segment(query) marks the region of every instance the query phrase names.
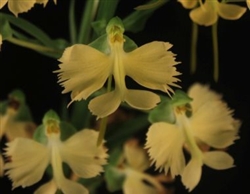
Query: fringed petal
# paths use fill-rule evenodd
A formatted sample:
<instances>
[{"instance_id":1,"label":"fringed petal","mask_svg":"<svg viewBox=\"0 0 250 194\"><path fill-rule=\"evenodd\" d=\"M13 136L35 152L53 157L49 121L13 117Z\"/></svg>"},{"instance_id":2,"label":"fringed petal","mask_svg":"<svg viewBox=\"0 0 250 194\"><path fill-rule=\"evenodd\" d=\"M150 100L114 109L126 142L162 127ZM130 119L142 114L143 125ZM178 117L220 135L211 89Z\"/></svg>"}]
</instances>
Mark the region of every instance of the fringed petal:
<instances>
[{"instance_id":1,"label":"fringed petal","mask_svg":"<svg viewBox=\"0 0 250 194\"><path fill-rule=\"evenodd\" d=\"M175 61L175 54L167 50L173 46L168 43L155 41L144 45L138 48L124 56L124 64L127 75L131 77L137 82L143 86L147 87L147 88L160 90L164 92L174 92L169 86L174 86L179 87L174 83L180 80L173 76L176 76L181 74L176 70L175 65L179 63Z\"/></svg>"},{"instance_id":2,"label":"fringed petal","mask_svg":"<svg viewBox=\"0 0 250 194\"><path fill-rule=\"evenodd\" d=\"M102 165L106 164L107 153L105 152L107 151L101 144L98 148L96 144L98 136L98 132L89 129L85 129L78 132L71 137L67 140L65 141L61 150L61 154L62 160L68 164L74 172L77 175L84 178L89 178L93 177L97 175L101 172L103 171L103 169Z\"/></svg>"},{"instance_id":3,"label":"fringed petal","mask_svg":"<svg viewBox=\"0 0 250 194\"><path fill-rule=\"evenodd\" d=\"M203 85L199 83L195 83L189 88L187 93L189 97L190 97L194 100L189 104L191 104L193 115L201 106L210 101L219 100L223 99L222 98L222 95L218 94L210 89L208 85Z\"/></svg>"},{"instance_id":4,"label":"fringed petal","mask_svg":"<svg viewBox=\"0 0 250 194\"><path fill-rule=\"evenodd\" d=\"M218 18L218 13L217 15L216 8L214 6L215 1L206 0L205 3L201 6L190 11L190 17L193 21L194 22L200 25L209 26L210 26L217 22Z\"/></svg>"},{"instance_id":5,"label":"fringed petal","mask_svg":"<svg viewBox=\"0 0 250 194\"><path fill-rule=\"evenodd\" d=\"M13 141L7 144L6 152L6 156L11 157L11 162L5 164L4 169L8 170L6 173L13 182L13 188L20 186L24 187L32 185L39 181L42 177L45 170L49 163L49 151L46 147L41 144L29 139L22 138L18 138Z\"/></svg>"},{"instance_id":6,"label":"fringed petal","mask_svg":"<svg viewBox=\"0 0 250 194\"><path fill-rule=\"evenodd\" d=\"M125 97L125 101L132 107L138 109L145 110L149 110L155 107L160 101L160 97L152 92L148 91L140 90L127 90Z\"/></svg>"},{"instance_id":7,"label":"fringed petal","mask_svg":"<svg viewBox=\"0 0 250 194\"><path fill-rule=\"evenodd\" d=\"M89 110L91 111L93 115L97 115L98 118L103 118L111 114L116 111L119 106L121 102L121 99L119 94L116 90L111 92L110 92L97 97L91 100L88 106Z\"/></svg>"},{"instance_id":8,"label":"fringed petal","mask_svg":"<svg viewBox=\"0 0 250 194\"><path fill-rule=\"evenodd\" d=\"M195 157L193 158L192 158L184 169L183 173L181 174L181 178L182 182L189 191L190 192L196 187L199 182L201 178L202 171L202 167L203 163L201 159L196 157Z\"/></svg>"},{"instance_id":9,"label":"fringed petal","mask_svg":"<svg viewBox=\"0 0 250 194\"><path fill-rule=\"evenodd\" d=\"M240 121L236 120L232 117L232 111L228 108L226 104L221 101L212 101L205 104L192 116L191 120L191 124L194 135L207 144L213 147L218 148L224 148L234 143L235 140L239 138L237 134L241 123Z\"/></svg>"},{"instance_id":10,"label":"fringed petal","mask_svg":"<svg viewBox=\"0 0 250 194\"><path fill-rule=\"evenodd\" d=\"M147 133L146 145L146 149L147 147L150 158L152 159L156 166L156 168L161 170L164 169L166 174L170 171L171 176L173 177L182 173L183 170L185 165L185 160L183 152L182 147L184 143L184 138L181 131L180 130L177 126L162 122L158 122L160 123L154 123L149 129Z\"/></svg>"},{"instance_id":11,"label":"fringed petal","mask_svg":"<svg viewBox=\"0 0 250 194\"><path fill-rule=\"evenodd\" d=\"M19 13L27 12L29 10L33 7L36 2L36 0L30 0L26 1L20 0L22 1L18 0L20 1L14 0L8 0L8 7L11 12L17 17Z\"/></svg>"},{"instance_id":12,"label":"fringed petal","mask_svg":"<svg viewBox=\"0 0 250 194\"><path fill-rule=\"evenodd\" d=\"M217 170L222 170L234 167L234 159L228 154L222 151L211 151L204 153L203 158L204 164L205 164L210 167Z\"/></svg>"},{"instance_id":13,"label":"fringed petal","mask_svg":"<svg viewBox=\"0 0 250 194\"><path fill-rule=\"evenodd\" d=\"M76 44L76 45L70 47L65 50L62 56L58 61L63 62L59 65L60 69L54 72L59 73L59 81L64 88L63 93L66 93L72 91L71 97L73 101L77 100L86 99L94 92L101 88L110 74L111 73L109 57L105 55L97 50L89 46L85 45Z\"/></svg>"},{"instance_id":14,"label":"fringed petal","mask_svg":"<svg viewBox=\"0 0 250 194\"><path fill-rule=\"evenodd\" d=\"M219 16L223 18L224 19L232 20L236 20L240 18L247 10L247 9L248 8L237 5L222 3L217 2L218 6L218 12Z\"/></svg>"}]
</instances>

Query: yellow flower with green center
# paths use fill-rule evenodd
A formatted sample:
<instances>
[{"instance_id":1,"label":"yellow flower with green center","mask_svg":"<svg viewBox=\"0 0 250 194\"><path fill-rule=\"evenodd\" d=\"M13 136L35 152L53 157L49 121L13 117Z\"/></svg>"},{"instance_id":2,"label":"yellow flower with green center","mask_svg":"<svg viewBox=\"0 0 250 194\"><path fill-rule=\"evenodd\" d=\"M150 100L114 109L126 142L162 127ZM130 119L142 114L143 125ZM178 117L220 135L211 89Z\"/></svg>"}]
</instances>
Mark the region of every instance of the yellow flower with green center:
<instances>
[{"instance_id":1,"label":"yellow flower with green center","mask_svg":"<svg viewBox=\"0 0 250 194\"><path fill-rule=\"evenodd\" d=\"M59 65L60 69L56 71L59 75L59 81L64 87L63 93L71 92L72 102L78 100L87 99L93 93L103 87L108 77L112 75L115 82L115 89L106 93L91 100L89 104L89 108L92 113L100 118L106 117L115 111L119 106L121 102L125 102L132 107L137 109L148 110L154 108L160 101L159 96L150 91L130 89L127 89L125 81L126 76L133 78L136 82L145 87L156 90L160 90L167 93L174 91L169 86L179 86L174 83L180 80L173 76L181 75L176 70L175 65L178 64L175 60L175 54L168 50L173 46L165 42L155 41L142 46L130 52L124 52L124 43L126 40L123 35L124 31L123 25L120 19L116 17L111 20L106 28L108 45L107 46L108 53L106 54L87 45L79 44L74 45L66 49L59 61L62 63Z\"/></svg>"},{"instance_id":2,"label":"yellow flower with green center","mask_svg":"<svg viewBox=\"0 0 250 194\"><path fill-rule=\"evenodd\" d=\"M225 148L233 144L238 137L237 133L240 126L240 120L235 120L232 116L232 112L221 99L221 96L210 90L205 86L199 84L195 84L190 89L187 95L193 99L190 103L192 110L192 115L187 116L185 107L176 108L175 112L176 122L172 124L164 122L157 122L151 125L147 134L146 148L148 148L148 153L155 164L157 169L163 170L167 173L170 173L172 177L177 175L181 175L183 184L191 191L198 184L201 177L202 169L202 165L205 164L210 167L218 170L227 169L233 167L233 158L228 154L217 149ZM186 164L183 149L184 148L190 153L191 157L190 161ZM216 149L213 151L211 150L205 151L201 149L201 145L206 145Z\"/></svg>"},{"instance_id":3,"label":"yellow flower with green center","mask_svg":"<svg viewBox=\"0 0 250 194\"><path fill-rule=\"evenodd\" d=\"M72 170L78 177L89 178L94 177L103 171L102 165L106 164L106 157L107 159L106 149L101 145L96 147L97 136L98 138L98 132L94 130L86 129L79 131L65 141L62 141L60 136L61 132L59 118L53 111L49 111L45 116L43 120L45 135L47 139L44 145L31 139L23 138L17 138L13 141L7 143L6 153L4 154L8 157L11 157L11 162L6 163L4 167L7 171L6 173L13 182L13 189L19 186L25 187L30 186L38 182L42 177L48 165L51 164L53 171L53 177L51 181L43 185L36 190L34 194L41 194L49 192L55 194L58 188L65 194L70 194L74 193L81 194L87 194L88 192L86 188L82 185L66 178L63 171L63 162L67 163Z\"/></svg>"},{"instance_id":4,"label":"yellow flower with green center","mask_svg":"<svg viewBox=\"0 0 250 194\"><path fill-rule=\"evenodd\" d=\"M244 7L238 5L230 4L224 2L220 2L217 0L205 0L204 4L201 0L179 0L179 1L183 6L184 7L188 9L193 9L190 13L190 17L192 21L200 25L208 26L212 25L217 22L218 18L218 16L222 17L223 19L232 20L236 20L240 18L246 11L247 9ZM195 7L198 3L199 1L200 6L196 8Z\"/></svg>"},{"instance_id":5,"label":"yellow flower with green center","mask_svg":"<svg viewBox=\"0 0 250 194\"><path fill-rule=\"evenodd\" d=\"M6 4L8 3L8 9L16 16L18 16L19 13L21 13L29 11L36 3L41 4L43 4L45 7L48 1L49 0L1 0L0 3L0 9ZM56 3L56 0L53 1Z\"/></svg>"}]
</instances>

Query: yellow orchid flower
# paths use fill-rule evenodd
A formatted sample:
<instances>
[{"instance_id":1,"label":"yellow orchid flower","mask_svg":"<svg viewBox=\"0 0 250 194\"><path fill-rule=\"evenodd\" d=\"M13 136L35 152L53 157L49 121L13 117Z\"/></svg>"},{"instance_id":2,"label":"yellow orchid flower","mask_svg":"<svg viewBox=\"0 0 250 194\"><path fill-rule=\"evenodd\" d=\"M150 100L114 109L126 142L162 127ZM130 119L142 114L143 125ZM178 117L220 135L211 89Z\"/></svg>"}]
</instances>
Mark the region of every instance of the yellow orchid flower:
<instances>
[{"instance_id":1,"label":"yellow orchid flower","mask_svg":"<svg viewBox=\"0 0 250 194\"><path fill-rule=\"evenodd\" d=\"M16 121L16 119L15 118L18 113L16 109L12 107L8 107L5 114L0 114L0 119L1 123L0 128L0 141L3 135L4 136L6 137L8 141L11 141L18 137L20 137L31 138L33 134L36 127L35 123L34 123L30 121Z\"/></svg>"},{"instance_id":2,"label":"yellow orchid flower","mask_svg":"<svg viewBox=\"0 0 250 194\"><path fill-rule=\"evenodd\" d=\"M102 145L98 147L96 145L98 134L97 130L85 129L78 132L63 142L60 140L60 133L59 120L54 117L45 117L44 121L45 133L47 137L47 141L46 145L42 144L30 139L22 138L17 138L13 141L8 143L5 154L7 157L11 157L11 162L6 163L4 167L7 171L6 173L13 182L13 189L19 186L26 187L34 184L41 179L48 165L51 164L53 171L53 179L40 187L34 192L37 194L44 194L48 192L55 193L58 188L65 194L73 194L71 193L83 194L88 193L87 189L82 185L64 177L62 162L67 163L72 170L78 177L89 178L96 176L103 171L102 165L106 164L106 159L107 157L106 150Z\"/></svg>"},{"instance_id":3,"label":"yellow orchid flower","mask_svg":"<svg viewBox=\"0 0 250 194\"><path fill-rule=\"evenodd\" d=\"M29 11L36 3L41 4L43 4L43 6L47 6L46 5L48 1L49 0L1 0L0 3L0 9L6 4L8 3L8 9L17 17L19 13L21 13ZM56 0L53 1L56 3Z\"/></svg>"},{"instance_id":4,"label":"yellow orchid flower","mask_svg":"<svg viewBox=\"0 0 250 194\"><path fill-rule=\"evenodd\" d=\"M240 126L240 121L232 118L232 112L222 100L220 95L212 91L206 86L194 84L187 93L194 100L190 103L192 110L192 115L187 117L185 107L177 108L175 112L176 118L176 123L173 124L162 122L155 123L151 125L147 134L147 138L146 147L151 158L155 164L157 169L163 170L167 173L170 173L172 177L177 175L181 175L183 184L191 191L198 184L201 177L202 165L205 164L210 167L218 170L227 169L233 167L233 158L228 154L223 151L203 151L199 146L205 143L207 145L216 149L225 148L231 145L238 137L237 133ZM191 158L187 165L184 157L183 148L187 149L191 155Z\"/></svg>"},{"instance_id":5,"label":"yellow orchid flower","mask_svg":"<svg viewBox=\"0 0 250 194\"><path fill-rule=\"evenodd\" d=\"M166 194L167 192L166 188L162 185L160 181L156 179L156 177L145 172L150 166L150 164L148 156L146 152L143 148L138 145L138 141L135 139L130 139L125 143L124 148L124 161L120 164L119 165L120 170L125 174L125 179L123 185L123 190L124 194L135 194L133 193L140 194ZM150 185L144 183L143 180L148 182Z\"/></svg>"},{"instance_id":6,"label":"yellow orchid flower","mask_svg":"<svg viewBox=\"0 0 250 194\"><path fill-rule=\"evenodd\" d=\"M224 2L220 2L217 0L205 0L204 4L202 1L194 0L179 0L179 1L183 6L184 7L188 9L194 9L190 11L190 17L192 21L200 25L209 26L210 26L217 22L218 18L218 16L222 17L223 19L232 20L236 20L238 19L245 13L247 9L244 7L238 5L230 4ZM196 6L198 2L200 2L200 6L196 8L194 7Z\"/></svg>"},{"instance_id":7,"label":"yellow orchid flower","mask_svg":"<svg viewBox=\"0 0 250 194\"><path fill-rule=\"evenodd\" d=\"M106 117L115 111L119 106L121 102L126 102L132 107L137 109L148 110L154 108L160 101L159 96L150 91L141 90L127 89L125 81L126 76L133 78L136 82L145 87L156 90L160 90L168 93L173 91L170 86L179 86L174 83L180 80L174 77L181 74L176 71L175 65L178 64L175 60L175 56L171 51L167 51L173 46L170 44L165 42L155 41L142 46L130 52L124 52L124 45L125 39L123 35L124 29L119 18L114 18L109 24L106 29L108 46L109 53L105 54L87 45L79 44L74 45L66 49L59 61L62 63L59 65L60 69L54 72L59 73L59 81L64 87L63 93L72 92L71 95L72 102L78 100L86 99L93 93L103 87L108 77L113 75L115 83L115 89L112 91L92 99L89 104L89 108L92 113L100 118Z\"/></svg>"}]
</instances>

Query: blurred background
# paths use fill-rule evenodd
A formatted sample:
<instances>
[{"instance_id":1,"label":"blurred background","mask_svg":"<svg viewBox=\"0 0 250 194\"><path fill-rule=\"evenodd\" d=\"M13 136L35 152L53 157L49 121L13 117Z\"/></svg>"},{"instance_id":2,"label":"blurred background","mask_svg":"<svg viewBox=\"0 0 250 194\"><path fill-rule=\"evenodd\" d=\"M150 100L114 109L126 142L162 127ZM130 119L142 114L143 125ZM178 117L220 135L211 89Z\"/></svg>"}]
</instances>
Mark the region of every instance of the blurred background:
<instances>
[{"instance_id":1,"label":"blurred background","mask_svg":"<svg viewBox=\"0 0 250 194\"><path fill-rule=\"evenodd\" d=\"M191 21L189 17L189 10L184 9L181 4L173 0L170 1L156 11L147 22L144 30L137 33L125 32L126 35L136 42L138 46L156 40L169 42L173 44L172 51L177 54L177 61L181 62L176 68L183 74L180 76L182 89L186 91L189 86L193 83L198 82L209 84L211 88L223 95L224 100L228 103L229 107L235 110L234 114L235 118L242 120L242 126L239 133L240 139L235 142L235 144L229 147L228 152L235 158L235 167L231 169L220 171L213 170L204 166L201 180L199 184L190 194L221 194L229 192L232 193L249 193L250 173L249 169L250 161L250 143L250 115L249 68L250 22L250 10L238 20L224 20L220 18L218 24L219 55L220 73L218 82L213 81L213 65L211 27L199 27L199 38L197 48L198 54L197 69L194 74L190 74L189 62L190 58ZM20 89L26 94L26 101L31 110L35 123L40 124L43 116L49 109L60 110L60 106L62 102L62 96L67 96L70 94L61 94L62 88L57 82L57 75L52 72L58 68L59 61L42 55L34 51L14 45L4 40L0 54L0 100L6 100L9 93L14 89ZM69 39L68 24L68 1L62 0L58 0L57 5L50 1L44 9L41 5L37 5L27 13L20 14L19 17L27 19L41 28L53 38L60 38ZM7 177L0 178L0 187L1 193L6 194L12 193L17 194L21 193L30 194L37 188L40 183L25 189L17 188L11 192L11 183ZM116 15L123 18L130 13L133 8L146 2L142 0L132 1L122 1L119 3ZM184 188L178 177L174 184L176 194L183 194L188 193ZM76 14L80 17L84 2L77 1L78 12ZM6 13L10 13L6 6L1 11ZM239 4L246 7L245 1ZM105 185L103 187L100 193L104 193Z\"/></svg>"}]
</instances>

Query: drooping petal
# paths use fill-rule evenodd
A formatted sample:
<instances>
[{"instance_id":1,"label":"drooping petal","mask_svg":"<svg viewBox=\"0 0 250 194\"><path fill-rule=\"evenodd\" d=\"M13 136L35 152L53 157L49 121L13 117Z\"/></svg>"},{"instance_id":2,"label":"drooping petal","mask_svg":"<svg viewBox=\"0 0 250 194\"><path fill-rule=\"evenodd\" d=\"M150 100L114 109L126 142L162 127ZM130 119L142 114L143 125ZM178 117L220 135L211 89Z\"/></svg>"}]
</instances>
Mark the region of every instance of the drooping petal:
<instances>
[{"instance_id":1,"label":"drooping petal","mask_svg":"<svg viewBox=\"0 0 250 194\"><path fill-rule=\"evenodd\" d=\"M52 180L44 184L37 189L34 193L35 194L55 194L57 190L57 188L56 184L53 179Z\"/></svg>"},{"instance_id":2,"label":"drooping petal","mask_svg":"<svg viewBox=\"0 0 250 194\"><path fill-rule=\"evenodd\" d=\"M198 0L178 0L178 2L180 2L184 8L188 9L192 9L193 8L198 4Z\"/></svg>"},{"instance_id":3,"label":"drooping petal","mask_svg":"<svg viewBox=\"0 0 250 194\"><path fill-rule=\"evenodd\" d=\"M194 100L190 103L191 105L193 114L204 104L208 102L208 101L221 100L222 96L211 90L210 90L208 85L203 85L199 83L194 83L188 90L188 96L192 98Z\"/></svg>"},{"instance_id":4,"label":"drooping petal","mask_svg":"<svg viewBox=\"0 0 250 194\"><path fill-rule=\"evenodd\" d=\"M181 175L181 179L186 188L190 191L189 192L193 190L199 182L201 177L202 169L202 167L203 163L201 159L197 157L193 157L189 162L187 165L184 169L183 173Z\"/></svg>"},{"instance_id":5,"label":"drooping petal","mask_svg":"<svg viewBox=\"0 0 250 194\"><path fill-rule=\"evenodd\" d=\"M247 10L247 8L245 7L241 7L243 6L229 4L225 3L221 3L217 2L218 6L218 12L219 16L223 18L224 19L232 20L236 20L240 18Z\"/></svg>"},{"instance_id":6,"label":"drooping petal","mask_svg":"<svg viewBox=\"0 0 250 194\"><path fill-rule=\"evenodd\" d=\"M0 3L0 9L9 1L7 0L1 0Z\"/></svg>"},{"instance_id":7,"label":"drooping petal","mask_svg":"<svg viewBox=\"0 0 250 194\"><path fill-rule=\"evenodd\" d=\"M220 148L224 148L232 144L238 138L237 134L240 126L240 121L236 120L232 117L232 111L228 108L226 104L221 101L212 101L205 104L192 116L191 121L192 130L194 135L207 144L213 147Z\"/></svg>"},{"instance_id":8,"label":"drooping petal","mask_svg":"<svg viewBox=\"0 0 250 194\"><path fill-rule=\"evenodd\" d=\"M63 93L66 93L72 91L71 97L73 101L77 100L86 99L94 92L101 88L104 84L110 73L111 73L109 57L105 55L97 50L89 46L85 45L76 44L76 45L70 47L65 50L62 56L58 61L63 62L59 65L60 69L54 72L59 73L59 81L64 88Z\"/></svg>"},{"instance_id":9,"label":"drooping petal","mask_svg":"<svg viewBox=\"0 0 250 194\"><path fill-rule=\"evenodd\" d=\"M8 0L8 7L11 12L16 16L20 13L26 12L32 8L36 2L36 0L21 1L19 0L20 1L14 0Z\"/></svg>"},{"instance_id":10,"label":"drooping petal","mask_svg":"<svg viewBox=\"0 0 250 194\"><path fill-rule=\"evenodd\" d=\"M129 169L127 169L126 172L126 178L123 184L123 190L124 194L148 194L163 193L164 188L161 186L159 182L149 175L142 173ZM142 181L146 181L150 184L147 184L144 182Z\"/></svg>"},{"instance_id":11,"label":"drooping petal","mask_svg":"<svg viewBox=\"0 0 250 194\"><path fill-rule=\"evenodd\" d=\"M7 144L6 152L6 156L11 157L11 162L5 164L4 169L8 170L6 173L13 182L13 188L20 186L24 187L32 185L39 181L42 177L45 170L49 163L49 152L48 148L39 143L36 142L30 139L18 138L13 141Z\"/></svg>"},{"instance_id":12,"label":"drooping petal","mask_svg":"<svg viewBox=\"0 0 250 194\"><path fill-rule=\"evenodd\" d=\"M206 0L204 4L201 6L190 11L190 17L193 21L194 22L200 25L208 26L212 25L217 22L218 18L218 13L217 15L216 9L214 5L215 1Z\"/></svg>"},{"instance_id":13,"label":"drooping petal","mask_svg":"<svg viewBox=\"0 0 250 194\"><path fill-rule=\"evenodd\" d=\"M246 0L246 1L248 8L249 10L250 8L250 0Z\"/></svg>"},{"instance_id":14,"label":"drooping petal","mask_svg":"<svg viewBox=\"0 0 250 194\"><path fill-rule=\"evenodd\" d=\"M147 88L160 90L169 93L174 91L169 86L178 86L174 83L180 80L173 76L176 76L181 74L176 70L175 65L178 64L175 60L174 54L170 51L168 51L172 46L171 44L159 41L155 41L144 45L138 48L124 56L124 64L125 70L127 75L131 77L137 82L143 86L147 87Z\"/></svg>"},{"instance_id":15,"label":"drooping petal","mask_svg":"<svg viewBox=\"0 0 250 194\"><path fill-rule=\"evenodd\" d=\"M142 172L148 168L150 164L149 165L149 160L146 152L145 149L144 149L138 145L138 141L137 141L134 139L127 141L124 146L124 152L125 158L129 166L134 169Z\"/></svg>"},{"instance_id":16,"label":"drooping petal","mask_svg":"<svg viewBox=\"0 0 250 194\"><path fill-rule=\"evenodd\" d=\"M177 126L162 122L158 122L160 123L155 123L151 125L147 133L146 145L146 149L147 147L150 158L152 159L156 166L156 168L161 170L164 169L166 174L170 171L172 178L173 176L181 174L184 168L185 164L185 160L182 148L184 142L184 138L182 134L182 133Z\"/></svg>"},{"instance_id":17,"label":"drooping petal","mask_svg":"<svg viewBox=\"0 0 250 194\"><path fill-rule=\"evenodd\" d=\"M114 91L104 94L95 98L91 100L88 106L89 110L93 113L91 114L97 115L98 118L102 118L107 116L111 114L116 111L119 106L121 102L121 99L118 92L115 89Z\"/></svg>"},{"instance_id":18,"label":"drooping petal","mask_svg":"<svg viewBox=\"0 0 250 194\"><path fill-rule=\"evenodd\" d=\"M98 132L93 130L87 129L85 129L78 132L65 141L60 151L62 159L65 162L69 165L76 175L77 175L84 178L88 178L93 177L97 175L101 172L103 171L103 169L102 165L106 164L106 160L107 156L106 150L101 144L98 148L96 144L98 136Z\"/></svg>"},{"instance_id":19,"label":"drooping petal","mask_svg":"<svg viewBox=\"0 0 250 194\"><path fill-rule=\"evenodd\" d=\"M61 186L60 191L61 189L64 194L89 194L89 192L83 185L73 181L69 180L65 178L61 181Z\"/></svg>"},{"instance_id":20,"label":"drooping petal","mask_svg":"<svg viewBox=\"0 0 250 194\"><path fill-rule=\"evenodd\" d=\"M140 90L127 90L125 97L125 101L132 107L138 109L145 110L149 110L155 107L160 101L160 97L152 92L148 91Z\"/></svg>"},{"instance_id":21,"label":"drooping petal","mask_svg":"<svg viewBox=\"0 0 250 194\"><path fill-rule=\"evenodd\" d=\"M234 160L229 154L222 151L209 151L204 153L203 158L204 164L205 164L210 167L217 170L222 170L234 167L233 162L234 164Z\"/></svg>"}]
</instances>

